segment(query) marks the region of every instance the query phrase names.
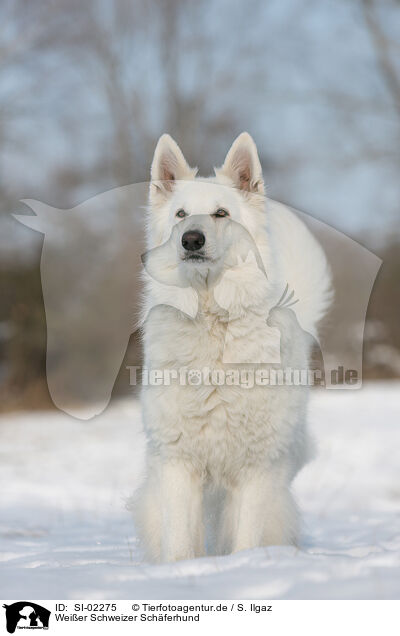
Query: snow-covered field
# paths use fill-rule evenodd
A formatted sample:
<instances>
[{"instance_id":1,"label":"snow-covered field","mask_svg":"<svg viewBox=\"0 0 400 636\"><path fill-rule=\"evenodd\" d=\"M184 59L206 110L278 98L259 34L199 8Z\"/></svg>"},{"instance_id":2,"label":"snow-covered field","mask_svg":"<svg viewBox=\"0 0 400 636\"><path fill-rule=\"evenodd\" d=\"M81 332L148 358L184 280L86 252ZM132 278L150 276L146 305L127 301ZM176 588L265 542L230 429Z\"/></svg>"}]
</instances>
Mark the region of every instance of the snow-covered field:
<instances>
[{"instance_id":1,"label":"snow-covered field","mask_svg":"<svg viewBox=\"0 0 400 636\"><path fill-rule=\"evenodd\" d=\"M60 413L4 415L0 419L0 511L0 598L55 599L59 598L134 599L292 598L355 599L400 598L400 383L370 385L359 391L322 391L313 393L310 411L310 426L319 447L318 458L303 470L295 482L295 490L304 515L304 537L301 549L286 547L262 548L225 557L206 558L169 565L153 566L142 562L130 516L125 509L125 501L138 481L143 467L143 437L138 404L134 401L115 404L94 421L80 422Z\"/></svg>"}]
</instances>

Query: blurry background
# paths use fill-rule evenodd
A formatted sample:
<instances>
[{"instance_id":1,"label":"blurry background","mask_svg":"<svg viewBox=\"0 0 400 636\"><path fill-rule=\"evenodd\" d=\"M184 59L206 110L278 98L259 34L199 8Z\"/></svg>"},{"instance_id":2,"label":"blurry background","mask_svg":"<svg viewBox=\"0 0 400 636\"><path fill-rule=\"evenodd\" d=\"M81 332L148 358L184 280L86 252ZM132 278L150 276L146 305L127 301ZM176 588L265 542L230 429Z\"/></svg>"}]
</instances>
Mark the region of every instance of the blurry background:
<instances>
[{"instance_id":1,"label":"blurry background","mask_svg":"<svg viewBox=\"0 0 400 636\"><path fill-rule=\"evenodd\" d=\"M400 2L396 0L251 0L236 2L209 0L86 1L68 0L3 0L0 6L0 266L0 393L2 410L51 407L45 376L46 329L39 266L43 236L17 223L10 213L29 213L19 199L32 198L66 209L112 187L147 180L154 146L161 132L172 133L189 161L207 175L222 161L236 134L247 129L256 140L270 196L298 208L331 225L375 252L383 261L370 302L365 338L364 378L400 377L400 179ZM129 390L125 365L138 363L141 355L137 334L132 335L115 389L117 393Z\"/></svg>"}]
</instances>

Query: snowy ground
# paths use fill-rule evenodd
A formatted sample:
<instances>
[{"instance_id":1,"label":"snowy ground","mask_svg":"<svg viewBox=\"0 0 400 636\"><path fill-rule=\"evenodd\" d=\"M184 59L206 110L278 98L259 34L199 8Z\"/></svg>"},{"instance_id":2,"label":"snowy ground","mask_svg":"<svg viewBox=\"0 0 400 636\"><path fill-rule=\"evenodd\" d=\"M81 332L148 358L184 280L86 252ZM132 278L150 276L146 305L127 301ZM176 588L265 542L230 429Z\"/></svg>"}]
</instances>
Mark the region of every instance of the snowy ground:
<instances>
[{"instance_id":1,"label":"snowy ground","mask_svg":"<svg viewBox=\"0 0 400 636\"><path fill-rule=\"evenodd\" d=\"M124 403L112 406L101 416L90 422L80 422L60 413L9 415L0 417L0 512L0 598L56 599L61 598L124 599L303 598L400 598L400 383L370 385L360 391L322 391L313 393L310 412L310 425L319 447L318 459L305 468L296 480L295 489L305 520L304 539L301 550L288 547L261 548L226 557L206 558L169 565L153 566L141 562L130 517L123 504L138 480L143 466L143 441L138 403Z\"/></svg>"}]
</instances>

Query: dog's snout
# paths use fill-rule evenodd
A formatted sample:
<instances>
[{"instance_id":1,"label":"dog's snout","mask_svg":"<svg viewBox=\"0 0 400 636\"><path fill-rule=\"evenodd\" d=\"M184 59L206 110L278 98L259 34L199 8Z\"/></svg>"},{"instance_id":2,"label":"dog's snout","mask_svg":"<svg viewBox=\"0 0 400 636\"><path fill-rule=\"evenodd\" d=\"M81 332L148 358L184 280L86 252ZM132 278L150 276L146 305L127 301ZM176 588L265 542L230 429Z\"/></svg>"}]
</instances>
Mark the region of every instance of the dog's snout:
<instances>
[{"instance_id":1,"label":"dog's snout","mask_svg":"<svg viewBox=\"0 0 400 636\"><path fill-rule=\"evenodd\" d=\"M186 250L191 251L196 251L202 248L205 243L206 239L204 234L200 231L196 230L191 230L185 232L182 237L182 245Z\"/></svg>"}]
</instances>

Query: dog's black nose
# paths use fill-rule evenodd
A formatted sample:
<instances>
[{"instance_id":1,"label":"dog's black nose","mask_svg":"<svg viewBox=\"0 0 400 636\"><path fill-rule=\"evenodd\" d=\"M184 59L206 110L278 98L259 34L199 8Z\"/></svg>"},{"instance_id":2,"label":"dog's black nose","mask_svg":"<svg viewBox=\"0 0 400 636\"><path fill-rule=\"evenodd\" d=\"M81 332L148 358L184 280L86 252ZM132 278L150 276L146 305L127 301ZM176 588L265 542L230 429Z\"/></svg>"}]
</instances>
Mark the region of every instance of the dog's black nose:
<instances>
[{"instance_id":1,"label":"dog's black nose","mask_svg":"<svg viewBox=\"0 0 400 636\"><path fill-rule=\"evenodd\" d=\"M201 249L205 243L206 239L203 233L197 230L192 230L184 233L182 237L182 244L185 249L189 251L195 251Z\"/></svg>"}]
</instances>

